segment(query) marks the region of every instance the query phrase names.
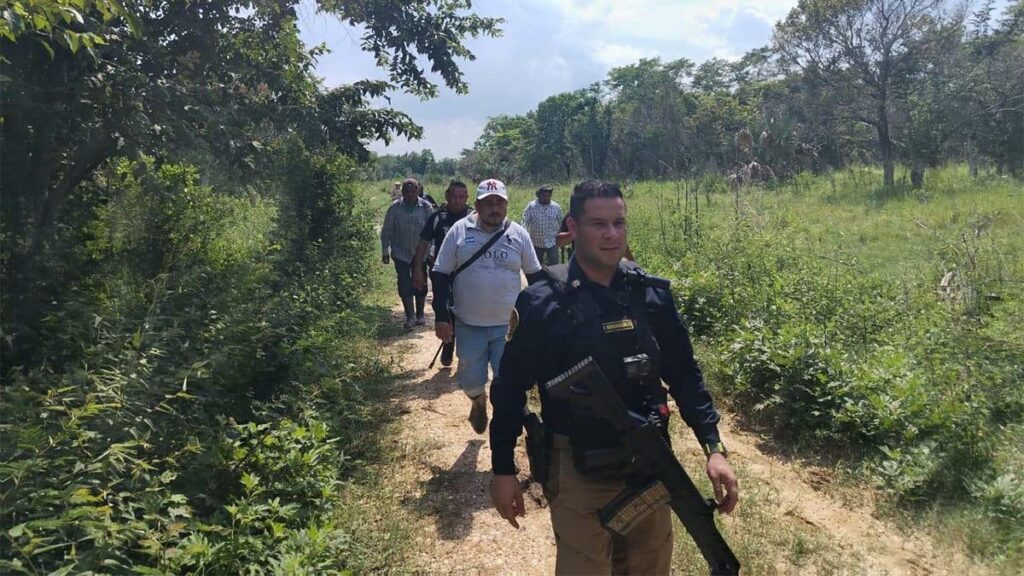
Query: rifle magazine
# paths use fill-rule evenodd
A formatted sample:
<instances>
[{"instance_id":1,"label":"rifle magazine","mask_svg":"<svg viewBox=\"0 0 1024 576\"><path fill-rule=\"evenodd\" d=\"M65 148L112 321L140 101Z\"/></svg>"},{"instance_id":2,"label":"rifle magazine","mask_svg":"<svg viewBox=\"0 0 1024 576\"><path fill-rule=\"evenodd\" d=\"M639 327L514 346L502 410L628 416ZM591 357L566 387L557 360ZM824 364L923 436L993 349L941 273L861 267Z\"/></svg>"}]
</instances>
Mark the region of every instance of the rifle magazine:
<instances>
[{"instance_id":1,"label":"rifle magazine","mask_svg":"<svg viewBox=\"0 0 1024 576\"><path fill-rule=\"evenodd\" d=\"M624 536L649 515L660 508L669 504L671 500L671 496L665 486L659 481L655 479L643 485L626 489L599 511L599 516L602 524L609 530L619 535Z\"/></svg>"}]
</instances>

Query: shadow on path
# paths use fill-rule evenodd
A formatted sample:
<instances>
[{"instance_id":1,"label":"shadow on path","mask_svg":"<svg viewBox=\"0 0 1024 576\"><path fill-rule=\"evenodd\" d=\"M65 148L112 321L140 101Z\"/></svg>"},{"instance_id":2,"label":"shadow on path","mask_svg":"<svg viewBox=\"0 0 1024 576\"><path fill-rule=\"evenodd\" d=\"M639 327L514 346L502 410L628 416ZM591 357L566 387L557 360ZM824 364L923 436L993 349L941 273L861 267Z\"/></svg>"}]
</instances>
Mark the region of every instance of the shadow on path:
<instances>
[{"instance_id":1,"label":"shadow on path","mask_svg":"<svg viewBox=\"0 0 1024 576\"><path fill-rule=\"evenodd\" d=\"M454 367L428 370L424 369L415 369L406 371L397 377L406 382L396 393L396 397L401 400L406 401L419 399L424 400L435 400L446 394L460 390L456 380ZM466 408L467 412L469 406L467 401Z\"/></svg>"},{"instance_id":2,"label":"shadow on path","mask_svg":"<svg viewBox=\"0 0 1024 576\"><path fill-rule=\"evenodd\" d=\"M431 465L431 478L420 483L422 490L421 496L414 500L407 501L406 505L425 516L434 517L438 538L442 540L464 540L472 531L474 512L490 508L491 504L488 489L491 473L477 470L478 455L485 441L478 439L468 441L464 450L448 470Z\"/></svg>"}]
</instances>

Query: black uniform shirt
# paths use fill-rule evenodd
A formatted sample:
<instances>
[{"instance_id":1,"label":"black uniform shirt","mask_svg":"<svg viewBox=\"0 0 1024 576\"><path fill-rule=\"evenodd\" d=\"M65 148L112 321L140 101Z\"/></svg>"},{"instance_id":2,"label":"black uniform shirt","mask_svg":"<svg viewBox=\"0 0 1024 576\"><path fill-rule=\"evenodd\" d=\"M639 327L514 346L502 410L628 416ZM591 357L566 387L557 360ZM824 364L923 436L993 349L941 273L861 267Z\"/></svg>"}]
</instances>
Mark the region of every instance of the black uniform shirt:
<instances>
[{"instance_id":1,"label":"black uniform shirt","mask_svg":"<svg viewBox=\"0 0 1024 576\"><path fill-rule=\"evenodd\" d=\"M564 371L587 356L591 355L631 409L640 412L644 398L624 392L625 373L621 359L638 353L636 334L631 330L615 330L608 335L607 345L614 353L603 355L581 348L581 339L575 335L568 319L573 290L587 290L600 311L601 321L605 326L617 326L620 320L631 317L628 299L619 296L626 289L622 272L617 273L609 287L590 282L573 258L569 263L567 295L551 280L531 285L520 293L515 306L518 326L510 328L511 336L504 350L498 376L492 385L493 420L491 425L492 469L495 474L515 474L513 450L521 431L527 391L536 384L545 382ZM658 374L679 407L684 420L693 430L701 444L717 443L720 439L717 427L719 417L695 359L688 333L676 309L671 291L644 285L643 301L648 322L659 348ZM546 427L553 432L569 435L570 407L568 400L549 399L541 389L542 417Z\"/></svg>"},{"instance_id":2,"label":"black uniform shirt","mask_svg":"<svg viewBox=\"0 0 1024 576\"><path fill-rule=\"evenodd\" d=\"M469 213L467 209L460 213L456 214L448 210L447 205L444 205L430 215L423 228L420 234L421 240L429 240L433 242L433 254L437 254L446 234L455 223L465 217Z\"/></svg>"}]
</instances>

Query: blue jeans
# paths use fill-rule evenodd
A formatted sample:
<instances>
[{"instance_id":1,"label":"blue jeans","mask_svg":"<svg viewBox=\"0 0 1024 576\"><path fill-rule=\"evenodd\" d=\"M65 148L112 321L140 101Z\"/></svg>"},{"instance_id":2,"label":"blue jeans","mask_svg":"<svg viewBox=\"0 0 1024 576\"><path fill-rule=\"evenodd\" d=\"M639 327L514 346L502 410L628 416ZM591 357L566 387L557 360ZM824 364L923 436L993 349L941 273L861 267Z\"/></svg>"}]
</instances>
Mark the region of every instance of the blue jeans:
<instances>
[{"instance_id":1,"label":"blue jeans","mask_svg":"<svg viewBox=\"0 0 1024 576\"><path fill-rule=\"evenodd\" d=\"M488 377L488 364L490 365L492 374L497 376L502 354L504 350L508 326L504 325L484 327L472 326L457 320L454 328L459 341L456 350L459 361L457 375L457 380L461 388L471 399L485 392Z\"/></svg>"}]
</instances>

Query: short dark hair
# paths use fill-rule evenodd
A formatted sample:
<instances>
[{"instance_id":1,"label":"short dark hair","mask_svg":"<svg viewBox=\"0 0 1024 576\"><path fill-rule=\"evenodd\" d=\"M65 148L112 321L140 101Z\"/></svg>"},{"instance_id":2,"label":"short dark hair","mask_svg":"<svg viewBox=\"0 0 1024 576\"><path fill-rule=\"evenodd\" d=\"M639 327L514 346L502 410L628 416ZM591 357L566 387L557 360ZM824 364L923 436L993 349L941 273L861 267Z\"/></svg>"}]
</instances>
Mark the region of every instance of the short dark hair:
<instances>
[{"instance_id":1,"label":"short dark hair","mask_svg":"<svg viewBox=\"0 0 1024 576\"><path fill-rule=\"evenodd\" d=\"M597 179L590 179L579 183L574 188L570 200L569 216L578 221L584 210L584 204L588 199L597 198L623 198L621 190L617 184Z\"/></svg>"},{"instance_id":2,"label":"short dark hair","mask_svg":"<svg viewBox=\"0 0 1024 576\"><path fill-rule=\"evenodd\" d=\"M452 180L448 186L445 191L445 195L446 197L451 193L453 189L458 188L463 188L468 190L468 186L464 182L456 180Z\"/></svg>"}]
</instances>

